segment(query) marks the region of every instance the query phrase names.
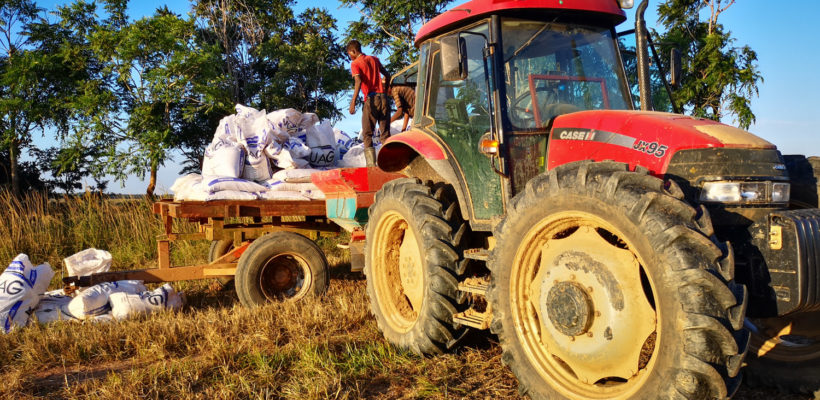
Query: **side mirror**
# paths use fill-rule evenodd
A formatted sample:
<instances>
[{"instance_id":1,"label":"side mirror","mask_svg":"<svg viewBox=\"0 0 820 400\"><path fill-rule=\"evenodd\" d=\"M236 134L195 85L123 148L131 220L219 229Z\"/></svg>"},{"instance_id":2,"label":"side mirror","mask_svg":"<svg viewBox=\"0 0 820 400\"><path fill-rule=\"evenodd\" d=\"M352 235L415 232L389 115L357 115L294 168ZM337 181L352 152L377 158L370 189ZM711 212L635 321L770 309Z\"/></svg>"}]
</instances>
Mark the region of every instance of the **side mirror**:
<instances>
[{"instance_id":1,"label":"side mirror","mask_svg":"<svg viewBox=\"0 0 820 400\"><path fill-rule=\"evenodd\" d=\"M440 40L441 52L440 50L443 80L448 81L457 81L466 79L467 72L466 42L458 33L441 38Z\"/></svg>"},{"instance_id":2,"label":"side mirror","mask_svg":"<svg viewBox=\"0 0 820 400\"><path fill-rule=\"evenodd\" d=\"M682 69L681 52L676 48L672 48L670 56L670 84L674 87L678 88L681 84L682 74Z\"/></svg>"}]
</instances>

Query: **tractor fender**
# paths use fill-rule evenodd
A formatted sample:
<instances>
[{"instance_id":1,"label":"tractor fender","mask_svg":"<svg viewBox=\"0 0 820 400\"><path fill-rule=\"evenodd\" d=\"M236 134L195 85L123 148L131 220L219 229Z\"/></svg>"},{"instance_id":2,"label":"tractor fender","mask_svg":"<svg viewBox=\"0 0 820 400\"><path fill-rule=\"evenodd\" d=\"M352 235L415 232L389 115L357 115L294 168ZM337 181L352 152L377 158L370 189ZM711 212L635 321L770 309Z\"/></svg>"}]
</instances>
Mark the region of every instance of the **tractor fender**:
<instances>
[{"instance_id":1,"label":"tractor fender","mask_svg":"<svg viewBox=\"0 0 820 400\"><path fill-rule=\"evenodd\" d=\"M448 150L434 138L424 132L414 129L389 137L377 154L377 164L379 168L387 172L396 172L425 181L435 181L442 182L452 185L457 195L459 206L465 218L471 215L471 210L468 205L464 187L451 163L453 159Z\"/></svg>"}]
</instances>

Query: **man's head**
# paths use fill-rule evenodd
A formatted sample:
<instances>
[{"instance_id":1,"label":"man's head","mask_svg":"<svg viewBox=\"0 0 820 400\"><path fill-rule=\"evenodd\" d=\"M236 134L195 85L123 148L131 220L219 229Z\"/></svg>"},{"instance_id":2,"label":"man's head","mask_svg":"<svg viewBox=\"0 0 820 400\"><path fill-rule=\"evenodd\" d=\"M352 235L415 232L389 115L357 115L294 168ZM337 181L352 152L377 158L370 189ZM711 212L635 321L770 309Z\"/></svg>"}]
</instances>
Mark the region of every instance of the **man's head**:
<instances>
[{"instance_id":1,"label":"man's head","mask_svg":"<svg viewBox=\"0 0 820 400\"><path fill-rule=\"evenodd\" d=\"M355 60L358 56L362 54L361 51L361 44L356 40L352 40L347 44L346 48L346 52L350 58L351 60Z\"/></svg>"}]
</instances>

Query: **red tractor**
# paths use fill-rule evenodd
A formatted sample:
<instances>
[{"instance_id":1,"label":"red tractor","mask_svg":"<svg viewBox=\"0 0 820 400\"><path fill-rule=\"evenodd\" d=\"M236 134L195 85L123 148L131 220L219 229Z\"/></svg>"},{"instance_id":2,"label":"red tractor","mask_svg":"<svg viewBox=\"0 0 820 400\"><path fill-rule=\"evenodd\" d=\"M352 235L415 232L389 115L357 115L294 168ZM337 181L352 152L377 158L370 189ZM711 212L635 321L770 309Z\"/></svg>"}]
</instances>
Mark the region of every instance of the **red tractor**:
<instances>
[{"instance_id":1,"label":"red tractor","mask_svg":"<svg viewBox=\"0 0 820 400\"><path fill-rule=\"evenodd\" d=\"M742 130L712 121L650 110L647 38L643 17L646 1L638 7L636 33L642 111L635 110L615 32L632 0L474 0L449 10L423 26L415 39L420 52L416 79L417 109L412 130L387 139L378 156L379 168L407 176L387 183L376 195L369 216L363 253L368 295L380 329L391 343L423 355L451 350L472 329L489 329L499 338L504 360L519 380L522 392L533 398L727 398L739 387L743 365L748 378L807 393L820 388L820 215L817 199L818 160L782 156L773 144Z\"/></svg>"}]
</instances>

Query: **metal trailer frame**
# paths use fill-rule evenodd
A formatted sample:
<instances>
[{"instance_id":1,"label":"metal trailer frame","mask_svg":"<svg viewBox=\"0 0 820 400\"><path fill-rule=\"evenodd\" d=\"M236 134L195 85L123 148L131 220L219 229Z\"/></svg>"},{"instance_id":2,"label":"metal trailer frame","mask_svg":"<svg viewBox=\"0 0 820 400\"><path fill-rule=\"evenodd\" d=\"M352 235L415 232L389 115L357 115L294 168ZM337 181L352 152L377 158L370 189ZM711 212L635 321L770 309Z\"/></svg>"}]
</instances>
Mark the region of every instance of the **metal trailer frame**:
<instances>
[{"instance_id":1,"label":"metal trailer frame","mask_svg":"<svg viewBox=\"0 0 820 400\"><path fill-rule=\"evenodd\" d=\"M164 227L164 234L157 237L158 263L157 268L123 271L111 271L80 277L67 277L63 279L67 289L90 286L100 283L121 280L141 280L147 283L169 282L234 276L240 257L254 240L269 232L286 231L297 233L314 240L321 236L326 237L336 237L343 229L326 217L326 204L324 200L299 201L260 200L242 201L227 200L223 201L203 202L161 200L153 204L153 213L159 215ZM187 266L171 266L171 243L179 240L233 240L234 248L219 258L207 264ZM175 219L198 223L197 233L181 233L173 231L173 223ZM227 218L252 217L253 223L226 223ZM303 217L304 221L288 221L284 217ZM265 217L271 218L271 222L262 222Z\"/></svg>"}]
</instances>

